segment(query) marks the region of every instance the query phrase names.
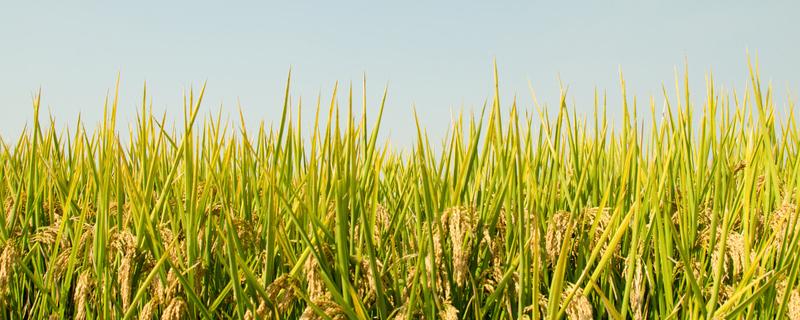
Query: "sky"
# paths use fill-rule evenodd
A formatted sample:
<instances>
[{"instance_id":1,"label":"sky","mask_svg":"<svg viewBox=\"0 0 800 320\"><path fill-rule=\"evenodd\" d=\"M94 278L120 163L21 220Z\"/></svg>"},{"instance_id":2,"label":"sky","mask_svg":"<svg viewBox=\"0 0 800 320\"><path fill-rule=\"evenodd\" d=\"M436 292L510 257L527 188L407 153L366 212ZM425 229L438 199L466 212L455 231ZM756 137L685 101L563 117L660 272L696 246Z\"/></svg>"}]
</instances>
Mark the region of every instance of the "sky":
<instances>
[{"instance_id":1,"label":"sky","mask_svg":"<svg viewBox=\"0 0 800 320\"><path fill-rule=\"evenodd\" d=\"M444 136L454 113L476 111L493 95L492 61L496 59L504 111L515 97L521 109L534 112L529 83L540 102L552 110L557 106L560 88L567 88L569 105L585 117L591 115L594 91L607 92L611 117L620 114L620 69L623 73L630 94L645 102L653 95L660 104L662 84L673 94L675 71L688 63L694 102L703 102L706 76L712 71L717 85L742 90L747 82L747 54L758 57L762 81L774 84L779 106L795 101L800 88L800 43L796 39L800 26L800 5L787 1L609 1L601 2L482 1L392 2L258 2L148 1L106 2L4 1L0 3L0 134L6 142L15 140L33 117L32 100L38 89L42 92L42 118L52 115L60 128L74 126L79 114L90 129L102 119L103 102L120 74L119 124L124 133L140 108L145 81L153 109L180 124L184 92L208 83L201 110L206 114L219 111L237 121L240 107L250 129L263 120L267 125L279 122L288 71L292 71L291 101L303 100L302 116L310 123L318 95L327 103L337 80L342 94L353 84L355 96L360 97L362 78L367 77L367 114L374 117L384 88L388 86L388 96L382 128L383 135L399 146L413 143L416 134L413 109L434 141ZM338 102L346 103L344 94Z\"/></svg>"}]
</instances>

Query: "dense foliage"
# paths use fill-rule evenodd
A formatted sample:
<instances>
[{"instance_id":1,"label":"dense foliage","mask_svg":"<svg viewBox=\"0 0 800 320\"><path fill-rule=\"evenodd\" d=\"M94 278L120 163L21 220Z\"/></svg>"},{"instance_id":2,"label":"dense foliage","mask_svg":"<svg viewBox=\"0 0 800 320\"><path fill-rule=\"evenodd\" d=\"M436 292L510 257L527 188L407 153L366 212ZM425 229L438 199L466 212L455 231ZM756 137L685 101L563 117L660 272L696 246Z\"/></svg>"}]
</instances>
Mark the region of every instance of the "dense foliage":
<instances>
[{"instance_id":1,"label":"dense foliage","mask_svg":"<svg viewBox=\"0 0 800 320\"><path fill-rule=\"evenodd\" d=\"M709 80L706 98L689 97L687 78L676 81L677 97L664 96L642 104L623 95L622 120L611 130L603 97L597 98L592 115L569 112L564 95L554 111L535 105L528 112L496 96L478 115L456 117L445 139L434 147L418 124L416 143L402 152L378 138L380 120L367 122L366 110L383 110L385 99L370 107L366 97L331 95L329 104L318 101L316 124L305 137L287 87L281 120L277 128L246 131L216 115L202 116L202 92L187 94L183 126L166 128L166 117L153 114L145 93L139 117L123 135L116 128L117 97L109 98L103 123L90 132L82 125L63 131L40 121L38 97L34 103L35 123L16 141L3 140L0 156L0 198L5 202L0 217L0 304L3 318L175 319L179 318L430 319L751 318L800 317L798 203L800 196L800 138L791 102L784 118L777 112L771 90L763 91L755 71L743 92L718 92Z\"/></svg>"}]
</instances>

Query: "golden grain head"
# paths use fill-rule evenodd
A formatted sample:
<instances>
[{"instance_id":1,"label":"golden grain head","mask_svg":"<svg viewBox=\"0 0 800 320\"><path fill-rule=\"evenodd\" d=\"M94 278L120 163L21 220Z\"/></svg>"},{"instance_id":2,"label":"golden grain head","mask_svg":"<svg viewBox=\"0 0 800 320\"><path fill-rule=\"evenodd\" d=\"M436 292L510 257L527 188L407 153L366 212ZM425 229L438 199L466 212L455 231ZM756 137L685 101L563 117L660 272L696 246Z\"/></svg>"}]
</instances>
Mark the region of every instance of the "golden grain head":
<instances>
[{"instance_id":1,"label":"golden grain head","mask_svg":"<svg viewBox=\"0 0 800 320\"><path fill-rule=\"evenodd\" d=\"M111 248L119 254L124 255L133 255L136 250L136 236L127 229L120 231L114 230L110 234L110 238Z\"/></svg>"},{"instance_id":2,"label":"golden grain head","mask_svg":"<svg viewBox=\"0 0 800 320\"><path fill-rule=\"evenodd\" d=\"M86 226L85 226L78 243L78 250L82 250L88 247L94 239L94 228L88 225ZM91 255L93 251L90 251Z\"/></svg>"},{"instance_id":3,"label":"golden grain head","mask_svg":"<svg viewBox=\"0 0 800 320\"><path fill-rule=\"evenodd\" d=\"M791 294L789 299L788 306L787 315L790 320L800 320L800 289L796 288L791 290Z\"/></svg>"},{"instance_id":4,"label":"golden grain head","mask_svg":"<svg viewBox=\"0 0 800 320\"><path fill-rule=\"evenodd\" d=\"M595 245L600 242L603 232L611 226L611 209L607 207L603 208L595 207L591 207L584 210L584 228L589 231L593 231L588 235L592 245ZM604 251L607 249L610 236L602 244L602 250Z\"/></svg>"},{"instance_id":5,"label":"golden grain head","mask_svg":"<svg viewBox=\"0 0 800 320\"><path fill-rule=\"evenodd\" d=\"M80 275L77 282L73 298L75 304L76 312L75 319L82 320L87 318L86 310L90 301L94 287L94 279L90 270L84 270Z\"/></svg>"},{"instance_id":6,"label":"golden grain head","mask_svg":"<svg viewBox=\"0 0 800 320\"><path fill-rule=\"evenodd\" d=\"M797 207L792 203L784 199L784 203L774 211L771 217L769 217L770 221L770 230L774 233L775 239L774 245L777 250L782 248L787 236L791 236L794 230L790 228L791 221L796 220L797 212Z\"/></svg>"},{"instance_id":7,"label":"golden grain head","mask_svg":"<svg viewBox=\"0 0 800 320\"><path fill-rule=\"evenodd\" d=\"M132 297L132 287L133 263L133 259L132 255L124 255L121 260L119 268L117 275L117 281L120 289L120 298L122 302L123 309L127 310L130 305L130 300Z\"/></svg>"},{"instance_id":8,"label":"golden grain head","mask_svg":"<svg viewBox=\"0 0 800 320\"><path fill-rule=\"evenodd\" d=\"M728 258L732 261L733 273L735 275L741 275L743 271L743 267L746 259L750 259L749 255L745 255L744 241L744 237L739 233L735 232L731 232L727 237L726 246L726 253Z\"/></svg>"},{"instance_id":9,"label":"golden grain head","mask_svg":"<svg viewBox=\"0 0 800 320\"><path fill-rule=\"evenodd\" d=\"M331 319L336 320L343 320L347 319L346 313L344 311L339 305L332 301L328 299L321 299L313 302L321 311L325 316ZM308 306L301 315L300 320L321 320L326 318L321 316L318 311L314 310L311 306Z\"/></svg>"},{"instance_id":10,"label":"golden grain head","mask_svg":"<svg viewBox=\"0 0 800 320\"><path fill-rule=\"evenodd\" d=\"M379 233L383 232L389 228L391 221L391 217L389 212L387 208L380 204L376 206L375 216L376 226L375 230Z\"/></svg>"},{"instance_id":11,"label":"golden grain head","mask_svg":"<svg viewBox=\"0 0 800 320\"><path fill-rule=\"evenodd\" d=\"M432 236L433 244L433 252L425 256L424 261L425 271L432 276L436 284L437 293L443 295L449 299L450 295L450 282L445 279L444 252L443 246L446 239L434 224ZM427 229L427 223L425 223L422 229ZM450 214L446 210L444 215Z\"/></svg>"},{"instance_id":12,"label":"golden grain head","mask_svg":"<svg viewBox=\"0 0 800 320\"><path fill-rule=\"evenodd\" d=\"M439 313L439 319L446 320L458 320L458 315L459 311L448 301L444 301L442 309Z\"/></svg>"},{"instance_id":13,"label":"golden grain head","mask_svg":"<svg viewBox=\"0 0 800 320\"><path fill-rule=\"evenodd\" d=\"M13 196L7 196L4 202L4 211L6 215L6 221L10 221L11 214L15 212L25 212L27 208L26 207L26 201L19 201L19 205L14 206L16 203ZM26 199L28 195L24 192L20 194L19 199Z\"/></svg>"},{"instance_id":14,"label":"golden grain head","mask_svg":"<svg viewBox=\"0 0 800 320\"><path fill-rule=\"evenodd\" d=\"M59 230L59 225L56 224L40 228L38 232L34 234L31 238L32 241L40 244L46 246L50 246L55 244ZM61 245L64 245L63 241Z\"/></svg>"},{"instance_id":15,"label":"golden grain head","mask_svg":"<svg viewBox=\"0 0 800 320\"><path fill-rule=\"evenodd\" d=\"M444 241L443 236L439 229L434 226L433 231L432 237L433 243L433 261L426 261L427 268L428 272L433 272L432 263L436 263L436 266L440 268L443 262L443 253L444 255L443 243ZM430 257L425 258L431 258Z\"/></svg>"},{"instance_id":16,"label":"golden grain head","mask_svg":"<svg viewBox=\"0 0 800 320\"><path fill-rule=\"evenodd\" d=\"M177 274L179 271L172 267L167 274L167 282L164 288L163 297L163 301L168 301L172 300L179 295L182 287L181 286Z\"/></svg>"},{"instance_id":17,"label":"golden grain head","mask_svg":"<svg viewBox=\"0 0 800 320\"><path fill-rule=\"evenodd\" d=\"M283 274L277 278L265 289L269 300L274 302L279 313L284 313L297 299L294 287L296 286L295 280L288 274Z\"/></svg>"},{"instance_id":18,"label":"golden grain head","mask_svg":"<svg viewBox=\"0 0 800 320\"><path fill-rule=\"evenodd\" d=\"M371 302L375 298L377 281L382 281L382 279L376 276L371 267L368 259L361 259L359 266L361 274L359 279L354 279L358 286L358 295L366 302ZM379 275L384 266L380 261L376 261L376 267L378 270Z\"/></svg>"},{"instance_id":19,"label":"golden grain head","mask_svg":"<svg viewBox=\"0 0 800 320\"><path fill-rule=\"evenodd\" d=\"M630 307L633 312L633 318L636 320L640 320L644 319L644 311L643 313L644 299L645 285L643 277L643 267L641 259L636 259L635 265L636 264L633 281L632 288L630 296Z\"/></svg>"},{"instance_id":20,"label":"golden grain head","mask_svg":"<svg viewBox=\"0 0 800 320\"><path fill-rule=\"evenodd\" d=\"M320 267L314 255L311 255L305 260L303 270L306 276L307 288L307 292L309 299L313 300L322 298L324 296L330 294L326 291L326 287L322 279L319 268Z\"/></svg>"},{"instance_id":21,"label":"golden grain head","mask_svg":"<svg viewBox=\"0 0 800 320\"><path fill-rule=\"evenodd\" d=\"M558 211L553 215L552 220L548 225L545 237L545 250L548 263L555 264L561 251L561 247L564 241L570 241L571 234L566 234L570 220L570 213L566 211Z\"/></svg>"},{"instance_id":22,"label":"golden grain head","mask_svg":"<svg viewBox=\"0 0 800 320\"><path fill-rule=\"evenodd\" d=\"M584 294L582 289L569 282L562 293L562 303L571 292L575 291L575 293L567 306L566 311L567 316L569 319L582 320L588 320L593 319L593 313L592 304Z\"/></svg>"},{"instance_id":23,"label":"golden grain head","mask_svg":"<svg viewBox=\"0 0 800 320\"><path fill-rule=\"evenodd\" d=\"M172 299L165 309L163 311L161 318L163 320L179 320L184 319L187 311L187 307L186 302L181 298L177 297Z\"/></svg>"},{"instance_id":24,"label":"golden grain head","mask_svg":"<svg viewBox=\"0 0 800 320\"><path fill-rule=\"evenodd\" d=\"M477 222L476 213L474 209L465 207L456 207L448 209L442 214L443 226L447 226L452 247L453 272L456 285L460 287L464 286L469 272L469 262L472 257L472 242L476 240L474 233Z\"/></svg>"},{"instance_id":25,"label":"golden grain head","mask_svg":"<svg viewBox=\"0 0 800 320\"><path fill-rule=\"evenodd\" d=\"M266 319L269 313L269 310L264 300L259 298L259 302L254 313L252 310L247 310L244 316L244 320L249 320Z\"/></svg>"},{"instance_id":26,"label":"golden grain head","mask_svg":"<svg viewBox=\"0 0 800 320\"><path fill-rule=\"evenodd\" d=\"M145 303L141 310L139 314L139 319L142 320L150 320L153 318L154 312L156 305L153 301L147 301L149 302Z\"/></svg>"},{"instance_id":27,"label":"golden grain head","mask_svg":"<svg viewBox=\"0 0 800 320\"><path fill-rule=\"evenodd\" d=\"M743 170L747 167L747 163L744 161L740 161L736 163L731 167L731 170L734 175Z\"/></svg>"},{"instance_id":28,"label":"golden grain head","mask_svg":"<svg viewBox=\"0 0 800 320\"><path fill-rule=\"evenodd\" d=\"M0 255L0 301L2 301L4 296L10 291L10 281L13 274L17 258L17 250L15 241L11 239L8 239L5 244Z\"/></svg>"},{"instance_id":29,"label":"golden grain head","mask_svg":"<svg viewBox=\"0 0 800 320\"><path fill-rule=\"evenodd\" d=\"M240 243L244 249L250 249L255 248L258 244L258 236L255 232L255 230L252 226L251 222L249 222L242 218L232 218L231 220L233 224L235 230Z\"/></svg>"}]
</instances>

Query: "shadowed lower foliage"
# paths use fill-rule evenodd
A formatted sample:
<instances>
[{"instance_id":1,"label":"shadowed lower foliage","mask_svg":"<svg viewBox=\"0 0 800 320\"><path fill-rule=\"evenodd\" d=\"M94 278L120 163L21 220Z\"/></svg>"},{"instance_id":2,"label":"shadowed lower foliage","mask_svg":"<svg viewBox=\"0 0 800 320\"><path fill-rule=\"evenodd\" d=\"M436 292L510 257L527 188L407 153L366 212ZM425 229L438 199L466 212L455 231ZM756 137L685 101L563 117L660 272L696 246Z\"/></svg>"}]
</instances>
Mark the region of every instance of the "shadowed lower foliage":
<instances>
[{"instance_id":1,"label":"shadowed lower foliage","mask_svg":"<svg viewBox=\"0 0 800 320\"><path fill-rule=\"evenodd\" d=\"M420 126L415 144L402 152L377 139L385 99L379 102L377 120L367 122L367 102L346 94L346 108L339 108L336 88L328 105L316 104L317 116L309 137L301 135L299 107L290 103L288 82L281 120L276 128L245 131L215 115L201 116L202 92L187 94L183 125L172 129L145 104L125 135L116 130L117 96L109 99L103 123L91 134L80 123L75 130L58 131L40 121L38 97L34 104L35 123L16 141L3 140L0 166L2 210L0 223L0 318L151 319L219 318L256 319L517 319L776 318L800 319L798 203L800 170L799 135L791 101L785 116L779 115L771 89L763 90L753 70L749 90L719 93L709 80L707 96L694 103L688 93L688 76L678 82L676 99L665 95L663 104L631 102L623 92L622 119L615 131L608 126L605 99L598 99L591 115L568 112L564 95L555 110L533 105L534 112L521 112L514 100L504 107L498 95L476 116L457 116L444 140L434 148Z\"/></svg>"}]
</instances>

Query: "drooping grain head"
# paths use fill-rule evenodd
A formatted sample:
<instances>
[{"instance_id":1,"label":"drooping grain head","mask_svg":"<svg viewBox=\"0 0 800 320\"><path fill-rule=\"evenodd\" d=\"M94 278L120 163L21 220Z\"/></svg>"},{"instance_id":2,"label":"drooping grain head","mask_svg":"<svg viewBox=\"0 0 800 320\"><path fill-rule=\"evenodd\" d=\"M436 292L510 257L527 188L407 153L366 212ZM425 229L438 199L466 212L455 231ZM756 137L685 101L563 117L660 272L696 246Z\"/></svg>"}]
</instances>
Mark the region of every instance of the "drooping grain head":
<instances>
[{"instance_id":1,"label":"drooping grain head","mask_svg":"<svg viewBox=\"0 0 800 320\"><path fill-rule=\"evenodd\" d=\"M15 240L8 239L6 242L0 255L0 306L4 305L6 295L10 293L10 281L13 274L17 258L17 252Z\"/></svg>"},{"instance_id":2,"label":"drooping grain head","mask_svg":"<svg viewBox=\"0 0 800 320\"><path fill-rule=\"evenodd\" d=\"M791 295L789 299L788 306L788 316L790 320L800 320L800 289L796 288L791 291Z\"/></svg>"},{"instance_id":3,"label":"drooping grain head","mask_svg":"<svg viewBox=\"0 0 800 320\"><path fill-rule=\"evenodd\" d=\"M726 251L727 257L732 261L733 275L741 275L743 271L743 267L746 259L751 257L745 253L744 242L744 237L739 233L735 232L731 232L728 236L726 243Z\"/></svg>"},{"instance_id":4,"label":"drooping grain head","mask_svg":"<svg viewBox=\"0 0 800 320\"><path fill-rule=\"evenodd\" d=\"M462 207L448 209L448 213L442 215L449 218L447 222L449 225L449 239L451 239L452 248L453 270L455 282L459 287L464 286L469 270L469 262L472 256L472 243L475 239L474 231L477 223L477 219L474 209Z\"/></svg>"},{"instance_id":5,"label":"drooping grain head","mask_svg":"<svg viewBox=\"0 0 800 320\"><path fill-rule=\"evenodd\" d=\"M73 298L74 300L76 313L74 318L78 320L83 320L87 318L86 310L90 301L95 284L95 281L92 276L92 272L89 270L84 270L80 275L77 282Z\"/></svg>"},{"instance_id":6,"label":"drooping grain head","mask_svg":"<svg viewBox=\"0 0 800 320\"><path fill-rule=\"evenodd\" d=\"M259 299L259 301L254 314L252 310L247 310L244 316L244 320L249 320L266 319L269 314L269 310L266 303L263 299Z\"/></svg>"},{"instance_id":7,"label":"drooping grain head","mask_svg":"<svg viewBox=\"0 0 800 320\"><path fill-rule=\"evenodd\" d=\"M57 239L57 235L59 231L59 224L55 224L40 228L38 232L34 234L31 238L32 241L40 244L44 246L51 246L55 243ZM66 244L63 240L62 242L62 249Z\"/></svg>"},{"instance_id":8,"label":"drooping grain head","mask_svg":"<svg viewBox=\"0 0 800 320\"><path fill-rule=\"evenodd\" d=\"M330 293L327 291L325 283L323 282L321 266L313 254L308 256L308 257L304 263L303 270L306 276L307 293L311 301L325 297L329 298ZM326 246L323 246L320 255L322 256L328 261L332 261L331 253Z\"/></svg>"},{"instance_id":9,"label":"drooping grain head","mask_svg":"<svg viewBox=\"0 0 800 320\"><path fill-rule=\"evenodd\" d=\"M537 218L535 214L531 213L529 218L530 224L529 229L530 235L529 240L529 244L532 261L531 268L541 268L543 264L542 251L542 237L541 232Z\"/></svg>"},{"instance_id":10,"label":"drooping grain head","mask_svg":"<svg viewBox=\"0 0 800 320\"><path fill-rule=\"evenodd\" d=\"M173 298L164 310L161 317L162 320L179 320L184 319L187 311L187 307L186 302L181 298L177 297Z\"/></svg>"},{"instance_id":11,"label":"drooping grain head","mask_svg":"<svg viewBox=\"0 0 800 320\"><path fill-rule=\"evenodd\" d=\"M56 279L60 279L66 271L71 253L71 247L67 247L64 251L60 252L53 264L51 271L50 271ZM80 258L80 255L77 257Z\"/></svg>"},{"instance_id":12,"label":"drooping grain head","mask_svg":"<svg viewBox=\"0 0 800 320\"><path fill-rule=\"evenodd\" d=\"M175 299L179 294L182 287L181 286L177 274L178 271L175 268L171 268L167 275L167 282L163 289L162 297L162 301L170 301Z\"/></svg>"},{"instance_id":13,"label":"drooping grain head","mask_svg":"<svg viewBox=\"0 0 800 320\"><path fill-rule=\"evenodd\" d=\"M117 277L117 280L120 290L119 294L122 301L122 305L124 310L128 309L130 305L132 296L132 289L133 259L133 255L124 255L121 260Z\"/></svg>"},{"instance_id":14,"label":"drooping grain head","mask_svg":"<svg viewBox=\"0 0 800 320\"><path fill-rule=\"evenodd\" d=\"M154 312L156 305L157 304L152 301L148 301L142 308L139 314L139 319L142 320L150 320L153 318Z\"/></svg>"},{"instance_id":15,"label":"drooping grain head","mask_svg":"<svg viewBox=\"0 0 800 320\"><path fill-rule=\"evenodd\" d=\"M752 259L756 253L752 251L748 254L745 253L744 244L744 238L742 234L734 231L730 231L724 244L725 248L724 252L720 251L721 242L723 237L723 230L717 229L716 243L714 248L710 248L710 231L703 231L699 237L702 247L706 250L711 253L710 259L712 267L716 265L717 261L722 258L723 280L728 278L730 273L736 280L744 271L743 267L746 259Z\"/></svg>"},{"instance_id":16,"label":"drooping grain head","mask_svg":"<svg viewBox=\"0 0 800 320\"><path fill-rule=\"evenodd\" d=\"M453 305L446 301L443 305L442 309L439 313L439 319L446 320L458 320L458 315L459 311Z\"/></svg>"},{"instance_id":17,"label":"drooping grain head","mask_svg":"<svg viewBox=\"0 0 800 320\"><path fill-rule=\"evenodd\" d=\"M129 255L134 255L136 251L136 236L127 229L120 231L114 229L110 234L110 243L114 254Z\"/></svg>"},{"instance_id":18,"label":"drooping grain head","mask_svg":"<svg viewBox=\"0 0 800 320\"><path fill-rule=\"evenodd\" d=\"M296 286L295 281L289 274L283 274L274 280L266 289L268 298L276 304L276 307L279 313L284 313L297 299L294 288Z\"/></svg>"},{"instance_id":19,"label":"drooping grain head","mask_svg":"<svg viewBox=\"0 0 800 320\"><path fill-rule=\"evenodd\" d=\"M764 186L766 182L766 176L762 174L757 177L755 186L756 194L761 194L764 189Z\"/></svg>"},{"instance_id":20,"label":"drooping grain head","mask_svg":"<svg viewBox=\"0 0 800 320\"><path fill-rule=\"evenodd\" d=\"M374 228L379 234L387 230L390 226L391 221L391 217L389 212L387 208L380 204L377 204L375 214L376 228Z\"/></svg>"},{"instance_id":21,"label":"drooping grain head","mask_svg":"<svg viewBox=\"0 0 800 320\"><path fill-rule=\"evenodd\" d=\"M417 272L416 267L412 265L408 269L406 273L405 272L406 276L403 283L401 299L404 301L408 300L412 290L412 285L416 276L417 276Z\"/></svg>"},{"instance_id":22,"label":"drooping grain head","mask_svg":"<svg viewBox=\"0 0 800 320\"><path fill-rule=\"evenodd\" d=\"M735 175L746 168L747 167L747 163L744 161L740 161L732 166L731 169L732 174Z\"/></svg>"},{"instance_id":23,"label":"drooping grain head","mask_svg":"<svg viewBox=\"0 0 800 320\"><path fill-rule=\"evenodd\" d=\"M328 299L320 299L322 300L314 301L314 304L329 318L335 320L343 320L347 319L346 313L344 311L339 305L332 301ZM321 320L326 318L318 314L319 313L309 306L304 311L300 318L302 320Z\"/></svg>"},{"instance_id":24,"label":"drooping grain head","mask_svg":"<svg viewBox=\"0 0 800 320\"><path fill-rule=\"evenodd\" d=\"M607 207L606 208L592 207L584 210L584 228L589 231L593 231L590 235L591 245L598 245L603 233L611 224L611 209ZM608 237L602 245L603 251L607 250L608 241Z\"/></svg>"},{"instance_id":25,"label":"drooping grain head","mask_svg":"<svg viewBox=\"0 0 800 320\"><path fill-rule=\"evenodd\" d=\"M697 223L700 228L710 227L714 215L713 198L710 197L700 205L699 211L697 217Z\"/></svg>"},{"instance_id":26,"label":"drooping grain head","mask_svg":"<svg viewBox=\"0 0 800 320\"><path fill-rule=\"evenodd\" d=\"M356 283L358 287L357 291L363 302L368 304L374 301L377 289L377 281L382 281L383 279L376 276L372 270L368 259L361 259L359 265L361 272L359 279L352 279ZM383 265L381 262L376 260L376 266L380 275ZM355 278L355 272L353 272L353 277Z\"/></svg>"},{"instance_id":27,"label":"drooping grain head","mask_svg":"<svg viewBox=\"0 0 800 320\"><path fill-rule=\"evenodd\" d=\"M582 320L588 320L593 319L593 312L591 303L580 288L570 283L566 288L562 294L562 299L565 299L570 292L575 291L575 293L572 299L569 303L566 309L566 313L569 319Z\"/></svg>"},{"instance_id":28,"label":"drooping grain head","mask_svg":"<svg viewBox=\"0 0 800 320\"><path fill-rule=\"evenodd\" d=\"M545 248L547 260L551 265L555 264L561 251L561 247L564 241L570 241L571 234L567 234L568 226L570 222L570 213L566 211L558 211L553 215L552 220L548 225L546 234L545 235ZM571 250L567 252L571 255Z\"/></svg>"},{"instance_id":29,"label":"drooping grain head","mask_svg":"<svg viewBox=\"0 0 800 320\"><path fill-rule=\"evenodd\" d=\"M644 294L645 290L644 285L645 285L643 277L643 267L641 259L636 259L636 264L633 281L632 288L630 296L630 307L633 312L633 316L634 320L644 320L644 311L642 310L644 305Z\"/></svg>"},{"instance_id":30,"label":"drooping grain head","mask_svg":"<svg viewBox=\"0 0 800 320\"><path fill-rule=\"evenodd\" d=\"M797 220L796 218L797 208L795 204L785 200L783 204L779 208L775 210L770 218L770 228L775 237L775 242L774 244L776 251L781 249L787 240L787 236L792 236L793 230L790 225L792 220Z\"/></svg>"},{"instance_id":31,"label":"drooping grain head","mask_svg":"<svg viewBox=\"0 0 800 320\"><path fill-rule=\"evenodd\" d=\"M132 280L134 264L134 260L136 255L136 238L129 230L118 231L114 230L110 233L111 253L121 255L120 264L117 273L117 282L119 286L119 292L122 303L123 309L127 310L130 305L132 294Z\"/></svg>"},{"instance_id":32,"label":"drooping grain head","mask_svg":"<svg viewBox=\"0 0 800 320\"><path fill-rule=\"evenodd\" d=\"M444 253L444 247L447 234L443 235L439 228L435 224L431 226L433 229L431 236L433 248L433 252L429 252L424 258L425 273L420 276L430 277L430 278L436 286L436 290L439 295L443 295L448 300L450 296L450 281L446 280ZM445 211L441 220L449 221L449 211ZM426 221L423 225L423 230L428 230L428 224ZM448 229L443 226L446 231Z\"/></svg>"},{"instance_id":33,"label":"drooping grain head","mask_svg":"<svg viewBox=\"0 0 800 320\"><path fill-rule=\"evenodd\" d=\"M20 201L19 200L18 204L15 209L15 202L13 197L11 196L6 197L3 206L6 217L5 221L8 223L12 222L12 215L15 212L26 212L27 207L26 201L21 200L27 198L27 194L24 192L22 192L19 197Z\"/></svg>"},{"instance_id":34,"label":"drooping grain head","mask_svg":"<svg viewBox=\"0 0 800 320\"><path fill-rule=\"evenodd\" d=\"M242 246L245 250L249 250L257 247L258 243L258 236L255 231L251 224L243 219L239 218L233 218L231 220L236 231L237 236Z\"/></svg>"}]
</instances>

